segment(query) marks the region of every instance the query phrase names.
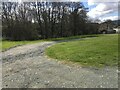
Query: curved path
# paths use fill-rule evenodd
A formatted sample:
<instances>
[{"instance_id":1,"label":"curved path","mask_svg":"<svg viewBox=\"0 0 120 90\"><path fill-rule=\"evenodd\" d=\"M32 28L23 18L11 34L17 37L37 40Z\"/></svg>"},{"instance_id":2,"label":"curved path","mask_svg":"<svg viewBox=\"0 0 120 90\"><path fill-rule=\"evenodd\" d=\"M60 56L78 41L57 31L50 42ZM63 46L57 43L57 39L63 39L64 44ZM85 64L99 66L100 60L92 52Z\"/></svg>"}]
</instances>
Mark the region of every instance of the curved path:
<instances>
[{"instance_id":1,"label":"curved path","mask_svg":"<svg viewBox=\"0 0 120 90\"><path fill-rule=\"evenodd\" d=\"M64 64L58 61L54 60L49 60L44 54L44 50L48 47L59 42L52 42L45 42L29 45L25 45L16 47L2 53L3 55L3 64L2 71L3 69L2 82L3 88L64 88L62 87L69 88L101 88L117 88L118 86L118 79L117 68L108 67L104 68L96 69L98 68L89 68L81 67L77 65L72 65Z\"/></svg>"}]
</instances>

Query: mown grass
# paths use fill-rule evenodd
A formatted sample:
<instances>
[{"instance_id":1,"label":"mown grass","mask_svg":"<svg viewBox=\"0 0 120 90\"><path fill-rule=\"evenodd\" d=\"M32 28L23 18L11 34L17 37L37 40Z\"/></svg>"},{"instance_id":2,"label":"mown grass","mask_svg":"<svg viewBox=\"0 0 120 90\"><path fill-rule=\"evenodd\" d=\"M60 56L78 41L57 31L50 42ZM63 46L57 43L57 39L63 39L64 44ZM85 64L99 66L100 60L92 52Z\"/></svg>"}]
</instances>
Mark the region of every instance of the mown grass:
<instances>
[{"instance_id":1,"label":"mown grass","mask_svg":"<svg viewBox=\"0 0 120 90\"><path fill-rule=\"evenodd\" d=\"M87 66L93 66L97 67L106 66L117 66L118 64L118 35L116 34L110 34L108 35L99 35L99 37L92 38L80 40L77 41L65 42L58 44L55 45L46 49L46 53L49 57L60 60L76 62L82 65Z\"/></svg>"},{"instance_id":2,"label":"mown grass","mask_svg":"<svg viewBox=\"0 0 120 90\"><path fill-rule=\"evenodd\" d=\"M0 45L0 47L3 47L1 48L0 49L2 49L2 51L9 50L7 49L12 48L16 46L27 44L32 44L41 42L46 41L55 41L66 40L75 39L89 37L93 37L98 35L85 35L81 36L73 36L69 37L55 38L46 39L31 41L15 41L5 40L1 40Z\"/></svg>"}]
</instances>

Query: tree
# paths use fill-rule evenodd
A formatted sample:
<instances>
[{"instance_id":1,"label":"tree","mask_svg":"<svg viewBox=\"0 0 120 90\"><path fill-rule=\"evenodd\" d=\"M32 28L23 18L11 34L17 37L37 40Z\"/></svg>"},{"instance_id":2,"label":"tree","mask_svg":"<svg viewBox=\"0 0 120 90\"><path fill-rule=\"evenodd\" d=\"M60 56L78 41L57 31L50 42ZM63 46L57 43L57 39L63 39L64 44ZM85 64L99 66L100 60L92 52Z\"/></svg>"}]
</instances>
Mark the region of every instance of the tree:
<instances>
[{"instance_id":1,"label":"tree","mask_svg":"<svg viewBox=\"0 0 120 90\"><path fill-rule=\"evenodd\" d=\"M86 29L87 26L92 26L87 21L86 9L82 3L80 2L47 2L43 1L45 2L25 2L21 3L9 2L4 2L3 5L3 27L4 25L3 32L3 36L7 38L7 39L16 40L26 40L41 39L45 38L44 39L56 37L63 37L76 35L89 34L90 32L88 28Z\"/></svg>"}]
</instances>

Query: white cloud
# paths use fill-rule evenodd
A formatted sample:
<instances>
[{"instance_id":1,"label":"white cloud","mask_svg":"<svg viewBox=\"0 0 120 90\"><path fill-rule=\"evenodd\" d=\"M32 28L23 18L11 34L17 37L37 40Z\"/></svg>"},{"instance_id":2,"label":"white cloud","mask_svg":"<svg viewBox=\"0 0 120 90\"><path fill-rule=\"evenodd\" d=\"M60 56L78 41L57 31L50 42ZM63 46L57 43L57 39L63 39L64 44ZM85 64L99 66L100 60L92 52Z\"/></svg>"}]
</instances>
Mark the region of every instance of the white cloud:
<instances>
[{"instance_id":1,"label":"white cloud","mask_svg":"<svg viewBox=\"0 0 120 90\"><path fill-rule=\"evenodd\" d=\"M107 3L108 2L104 3L97 3L96 7L90 10L87 14L90 18L94 18L94 19L98 18L102 19L102 17L104 17L106 15L117 12L118 10L118 3L117 2L109 3L111 2ZM88 0L91 1L95 1L93 0Z\"/></svg>"},{"instance_id":2,"label":"white cloud","mask_svg":"<svg viewBox=\"0 0 120 90\"><path fill-rule=\"evenodd\" d=\"M99 18L102 22L109 19L112 20L118 20L118 16L111 16L107 17Z\"/></svg>"},{"instance_id":3,"label":"white cloud","mask_svg":"<svg viewBox=\"0 0 120 90\"><path fill-rule=\"evenodd\" d=\"M101 3L112 2L119 2L120 0L113 0L115 1L111 0L88 0L88 5L93 5L97 3Z\"/></svg>"},{"instance_id":4,"label":"white cloud","mask_svg":"<svg viewBox=\"0 0 120 90\"><path fill-rule=\"evenodd\" d=\"M95 4L95 0L88 0L88 5L90 6Z\"/></svg>"}]
</instances>

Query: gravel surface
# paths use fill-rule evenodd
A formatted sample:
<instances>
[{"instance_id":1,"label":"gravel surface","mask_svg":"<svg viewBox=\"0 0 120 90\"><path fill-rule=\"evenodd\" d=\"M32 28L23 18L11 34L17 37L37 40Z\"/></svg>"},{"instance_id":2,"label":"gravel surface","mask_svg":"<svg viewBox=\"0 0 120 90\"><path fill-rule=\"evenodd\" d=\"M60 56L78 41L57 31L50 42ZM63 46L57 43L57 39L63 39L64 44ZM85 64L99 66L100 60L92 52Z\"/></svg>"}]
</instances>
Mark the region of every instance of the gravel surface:
<instances>
[{"instance_id":1,"label":"gravel surface","mask_svg":"<svg viewBox=\"0 0 120 90\"><path fill-rule=\"evenodd\" d=\"M74 65L64 64L56 60L49 59L49 58L45 56L44 51L46 48L54 44L59 43L54 41L52 42L45 42L29 45L25 45L16 47L11 49L4 52L2 52L3 57L2 72L2 87L5 88L117 88L118 86L118 71L117 67L112 67L98 68L82 67L78 65Z\"/></svg>"}]
</instances>

